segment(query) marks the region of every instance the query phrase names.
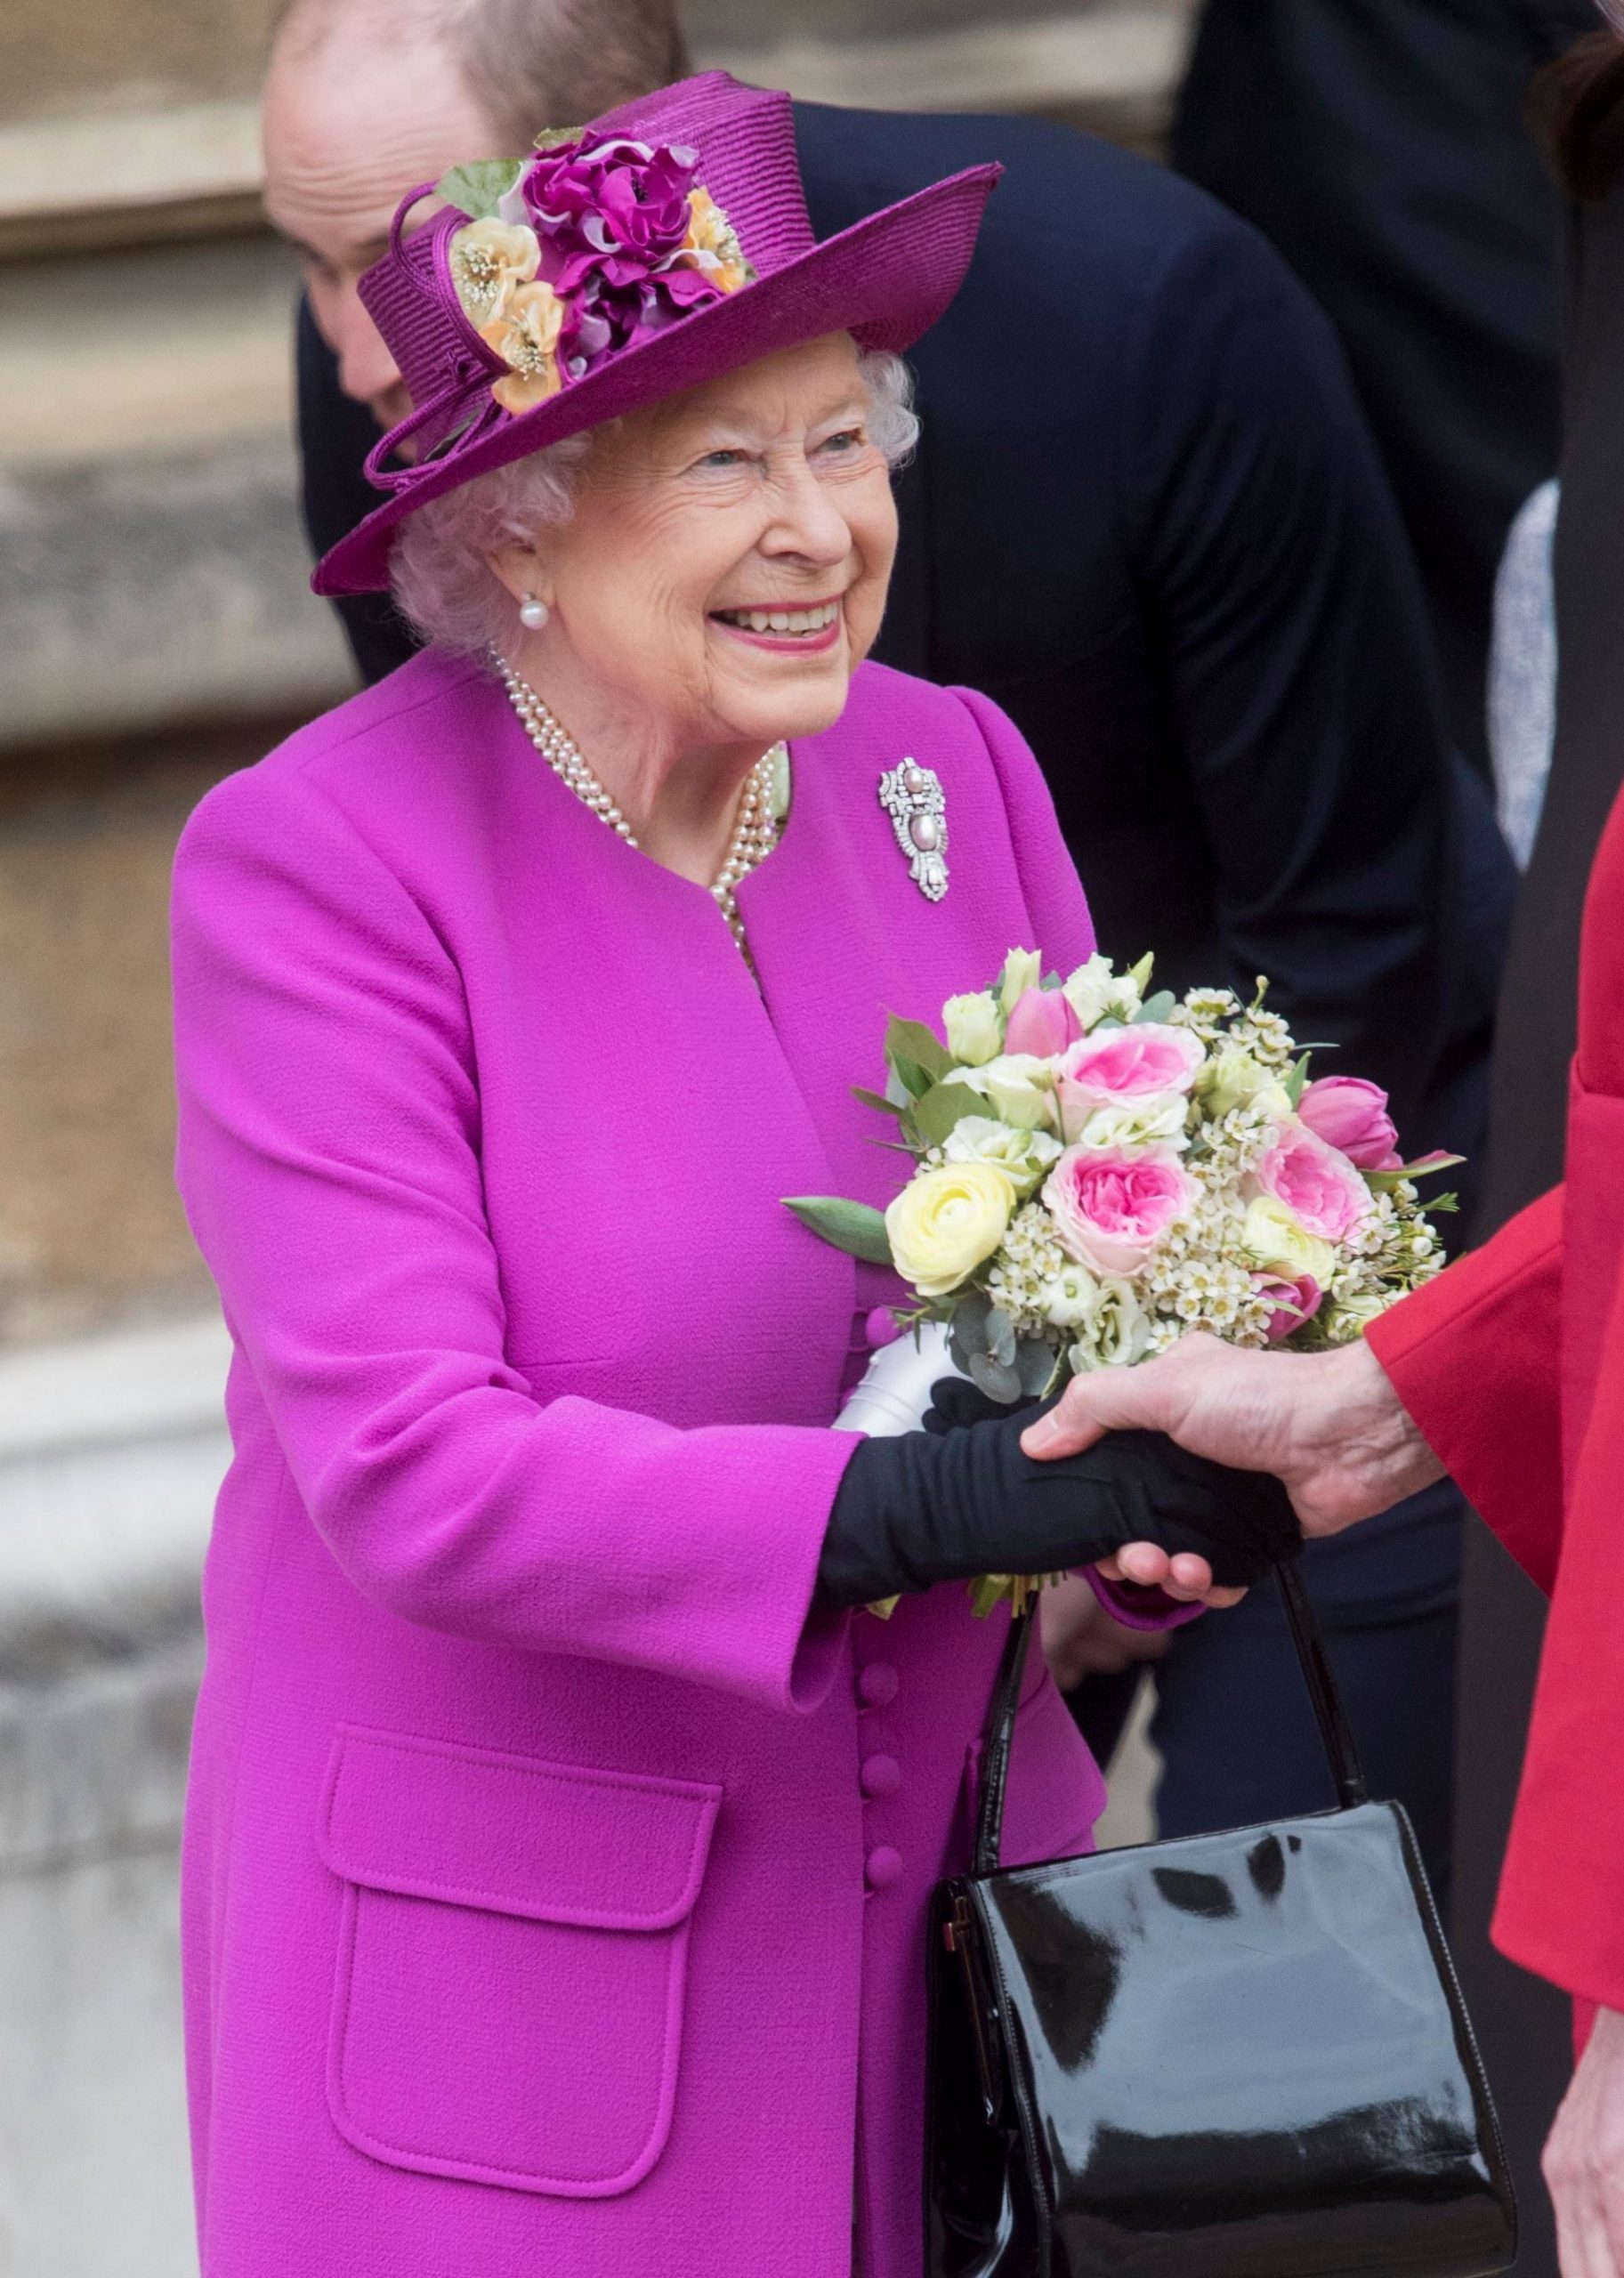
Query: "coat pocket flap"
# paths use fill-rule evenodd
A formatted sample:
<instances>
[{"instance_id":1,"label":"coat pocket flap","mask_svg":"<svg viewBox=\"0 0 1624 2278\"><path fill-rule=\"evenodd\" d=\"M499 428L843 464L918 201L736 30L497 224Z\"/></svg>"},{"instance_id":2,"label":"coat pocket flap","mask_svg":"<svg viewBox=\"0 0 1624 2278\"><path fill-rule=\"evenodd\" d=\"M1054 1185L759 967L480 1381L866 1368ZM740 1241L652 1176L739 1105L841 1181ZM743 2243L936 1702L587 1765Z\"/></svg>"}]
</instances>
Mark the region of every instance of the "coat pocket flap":
<instances>
[{"instance_id":1,"label":"coat pocket flap","mask_svg":"<svg viewBox=\"0 0 1624 2278\"><path fill-rule=\"evenodd\" d=\"M667 1931L687 1919L698 1896L722 1790L714 1784L583 1768L459 1744L344 1725L339 1730L323 1799L319 1836L321 1856L333 1872L356 1886L554 1923L628 1932Z\"/></svg>"}]
</instances>

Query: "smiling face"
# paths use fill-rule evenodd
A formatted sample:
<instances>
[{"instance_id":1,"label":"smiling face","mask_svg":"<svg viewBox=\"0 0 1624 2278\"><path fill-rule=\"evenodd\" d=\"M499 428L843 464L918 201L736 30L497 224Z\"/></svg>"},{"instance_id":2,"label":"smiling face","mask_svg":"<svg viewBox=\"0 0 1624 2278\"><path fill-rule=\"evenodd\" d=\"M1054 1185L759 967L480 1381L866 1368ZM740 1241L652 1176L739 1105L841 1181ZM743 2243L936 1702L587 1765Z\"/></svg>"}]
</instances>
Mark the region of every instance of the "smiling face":
<instances>
[{"instance_id":1,"label":"smiling face","mask_svg":"<svg viewBox=\"0 0 1624 2278\"><path fill-rule=\"evenodd\" d=\"M887 463L869 433L869 399L853 342L842 333L774 356L617 424L594 437L570 521L537 534L536 545L489 557L514 599L535 593L551 610L548 626L515 645L515 661L583 741L620 729L676 752L701 747L753 747L821 731L841 715L852 672L878 634L898 530Z\"/></svg>"},{"instance_id":2,"label":"smiling face","mask_svg":"<svg viewBox=\"0 0 1624 2278\"><path fill-rule=\"evenodd\" d=\"M338 359L339 383L347 395L369 406L383 429L397 424L411 408L399 371L358 295L359 279L386 249L390 223L401 195L422 182L433 180L468 152L490 149L493 137L444 51L430 40L407 40L394 46L370 35L365 20L339 13L324 36L307 38L292 20L274 52L263 101L266 206L276 228L294 243L303 259L308 301L318 328Z\"/></svg>"}]
</instances>

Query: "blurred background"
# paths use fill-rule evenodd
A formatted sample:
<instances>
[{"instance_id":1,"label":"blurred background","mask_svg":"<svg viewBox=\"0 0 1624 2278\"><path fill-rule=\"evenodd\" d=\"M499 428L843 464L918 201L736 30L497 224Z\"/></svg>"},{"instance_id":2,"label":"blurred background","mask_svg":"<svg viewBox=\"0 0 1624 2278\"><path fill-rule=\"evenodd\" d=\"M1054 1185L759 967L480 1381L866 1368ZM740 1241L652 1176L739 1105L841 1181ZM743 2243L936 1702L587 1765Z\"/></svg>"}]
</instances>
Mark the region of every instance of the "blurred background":
<instances>
[{"instance_id":1,"label":"blurred background","mask_svg":"<svg viewBox=\"0 0 1624 2278\"><path fill-rule=\"evenodd\" d=\"M195 2269L180 2065L174 1862L198 1641L196 1577L226 1446L219 1408L226 1346L172 1188L166 911L168 866L182 822L203 791L353 686L350 657L330 613L309 594L290 431L290 328L298 263L263 224L255 107L271 0L8 0L0 15L0 2271L8 2278L179 2278ZM699 60L818 99L884 108L1038 110L1157 153L1189 34L1184 0L1019 12L1006 0L800 0L793 12L746 0L693 0L684 14ZM1143 1831L1143 1771L1125 1802L1127 1832Z\"/></svg>"}]
</instances>

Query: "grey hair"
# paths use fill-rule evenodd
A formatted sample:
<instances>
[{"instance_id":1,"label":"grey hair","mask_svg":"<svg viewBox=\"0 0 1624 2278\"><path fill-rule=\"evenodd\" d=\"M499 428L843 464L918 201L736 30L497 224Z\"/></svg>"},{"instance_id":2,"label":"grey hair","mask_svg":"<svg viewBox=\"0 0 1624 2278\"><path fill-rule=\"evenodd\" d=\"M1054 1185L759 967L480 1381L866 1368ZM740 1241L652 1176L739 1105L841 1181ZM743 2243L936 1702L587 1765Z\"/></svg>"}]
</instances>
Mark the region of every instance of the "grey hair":
<instances>
[{"instance_id":1,"label":"grey hair","mask_svg":"<svg viewBox=\"0 0 1624 2278\"><path fill-rule=\"evenodd\" d=\"M484 559L492 551L531 543L538 529L568 521L591 450L592 430L545 448L511 464L481 475L421 506L404 521L390 557L391 585L397 609L423 639L447 651L481 658L512 636L514 601ZM917 440L920 422L912 407L912 376L899 355L872 351L860 357L860 368L869 395L869 438L893 470L904 464Z\"/></svg>"},{"instance_id":2,"label":"grey hair","mask_svg":"<svg viewBox=\"0 0 1624 2278\"><path fill-rule=\"evenodd\" d=\"M285 0L272 20L276 48L300 58L318 51L335 30L354 28L394 48L415 40L440 46L451 59L467 93L491 131L493 154L522 155L541 130L581 124L621 103L687 76L692 67L673 0Z\"/></svg>"}]
</instances>

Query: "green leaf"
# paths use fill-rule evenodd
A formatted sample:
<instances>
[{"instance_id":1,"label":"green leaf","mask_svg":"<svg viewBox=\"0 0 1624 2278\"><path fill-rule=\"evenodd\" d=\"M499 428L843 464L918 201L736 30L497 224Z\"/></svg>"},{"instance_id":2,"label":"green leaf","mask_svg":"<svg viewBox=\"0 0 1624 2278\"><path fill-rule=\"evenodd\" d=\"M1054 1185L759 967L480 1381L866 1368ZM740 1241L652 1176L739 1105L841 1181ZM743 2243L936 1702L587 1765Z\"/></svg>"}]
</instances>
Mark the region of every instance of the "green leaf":
<instances>
[{"instance_id":1,"label":"green leaf","mask_svg":"<svg viewBox=\"0 0 1624 2278\"><path fill-rule=\"evenodd\" d=\"M968 1372L976 1385L992 1399L1003 1404L1013 1404L1022 1397L1021 1380L1014 1368L985 1354L978 1353L971 1356Z\"/></svg>"},{"instance_id":2,"label":"green leaf","mask_svg":"<svg viewBox=\"0 0 1624 2278\"><path fill-rule=\"evenodd\" d=\"M579 141L585 131L583 126L542 129L533 139L533 149L543 152Z\"/></svg>"},{"instance_id":3,"label":"green leaf","mask_svg":"<svg viewBox=\"0 0 1624 2278\"><path fill-rule=\"evenodd\" d=\"M842 1198L828 1197L782 1198L784 1203L808 1228L836 1248L870 1263L890 1267L893 1264L883 1214L871 1206Z\"/></svg>"},{"instance_id":4,"label":"green leaf","mask_svg":"<svg viewBox=\"0 0 1624 2278\"><path fill-rule=\"evenodd\" d=\"M911 1111L913 1121L926 1143L938 1146L946 1139L957 1122L969 1115L990 1113L990 1103L968 1085L956 1083L938 1083L917 1100Z\"/></svg>"},{"instance_id":5,"label":"green leaf","mask_svg":"<svg viewBox=\"0 0 1624 2278\"><path fill-rule=\"evenodd\" d=\"M892 1061L892 1066L910 1102L917 1100L932 1088L936 1079L929 1071L912 1060L900 1057Z\"/></svg>"},{"instance_id":6,"label":"green leaf","mask_svg":"<svg viewBox=\"0 0 1624 2278\"><path fill-rule=\"evenodd\" d=\"M1060 1364L1059 1354L1044 1339L1026 1337L1019 1340L1014 1364L1023 1394L1029 1397L1044 1397L1051 1388Z\"/></svg>"},{"instance_id":7,"label":"green leaf","mask_svg":"<svg viewBox=\"0 0 1624 2278\"><path fill-rule=\"evenodd\" d=\"M1134 1017L1135 1023L1164 1022L1178 1002L1173 991L1164 990L1145 999Z\"/></svg>"},{"instance_id":8,"label":"green leaf","mask_svg":"<svg viewBox=\"0 0 1624 2278\"><path fill-rule=\"evenodd\" d=\"M1368 1184L1377 1192L1392 1192L1401 1182L1410 1182L1463 1164L1466 1159L1458 1155L1439 1153L1387 1171L1370 1171L1364 1174ZM1441 1205L1435 1199L1427 1202L1426 1208L1436 1210Z\"/></svg>"},{"instance_id":9,"label":"green leaf","mask_svg":"<svg viewBox=\"0 0 1624 2278\"><path fill-rule=\"evenodd\" d=\"M991 1300L982 1290L971 1288L958 1299L953 1310L949 1339L949 1354L957 1368L968 1374L972 1357L986 1353L989 1347L989 1324L994 1309Z\"/></svg>"},{"instance_id":10,"label":"green leaf","mask_svg":"<svg viewBox=\"0 0 1624 2278\"><path fill-rule=\"evenodd\" d=\"M941 1080L955 1064L949 1054L925 1023L893 1016L888 1023L885 1045L886 1055L895 1066L907 1062L924 1072L933 1080Z\"/></svg>"},{"instance_id":11,"label":"green leaf","mask_svg":"<svg viewBox=\"0 0 1624 2278\"><path fill-rule=\"evenodd\" d=\"M866 1608L867 1612L882 1620L890 1620L900 1601L900 1593L877 1601L869 1602Z\"/></svg>"},{"instance_id":12,"label":"green leaf","mask_svg":"<svg viewBox=\"0 0 1624 2278\"><path fill-rule=\"evenodd\" d=\"M1016 1337L1014 1322L1010 1316L995 1305L989 1314L987 1326L989 1355L1004 1369L1014 1369L1016 1349Z\"/></svg>"},{"instance_id":13,"label":"green leaf","mask_svg":"<svg viewBox=\"0 0 1624 2278\"><path fill-rule=\"evenodd\" d=\"M495 217L501 198L516 184L526 161L517 158L477 160L451 167L436 183L436 195L475 220Z\"/></svg>"},{"instance_id":14,"label":"green leaf","mask_svg":"<svg viewBox=\"0 0 1624 2278\"><path fill-rule=\"evenodd\" d=\"M1154 968L1154 954L1147 951L1132 967L1127 969L1127 978L1143 992L1148 984Z\"/></svg>"},{"instance_id":15,"label":"green leaf","mask_svg":"<svg viewBox=\"0 0 1624 2278\"><path fill-rule=\"evenodd\" d=\"M1008 1595L1013 1577L1006 1575L983 1575L968 1585L973 1614L978 1620L985 1620Z\"/></svg>"},{"instance_id":16,"label":"green leaf","mask_svg":"<svg viewBox=\"0 0 1624 2278\"><path fill-rule=\"evenodd\" d=\"M1283 1083L1282 1087L1293 1110L1297 1107L1307 1082L1311 1059L1311 1053L1304 1052Z\"/></svg>"},{"instance_id":17,"label":"green leaf","mask_svg":"<svg viewBox=\"0 0 1624 2278\"><path fill-rule=\"evenodd\" d=\"M895 1117L902 1113L902 1103L862 1086L852 1086L853 1096L862 1104L885 1114Z\"/></svg>"}]
</instances>

